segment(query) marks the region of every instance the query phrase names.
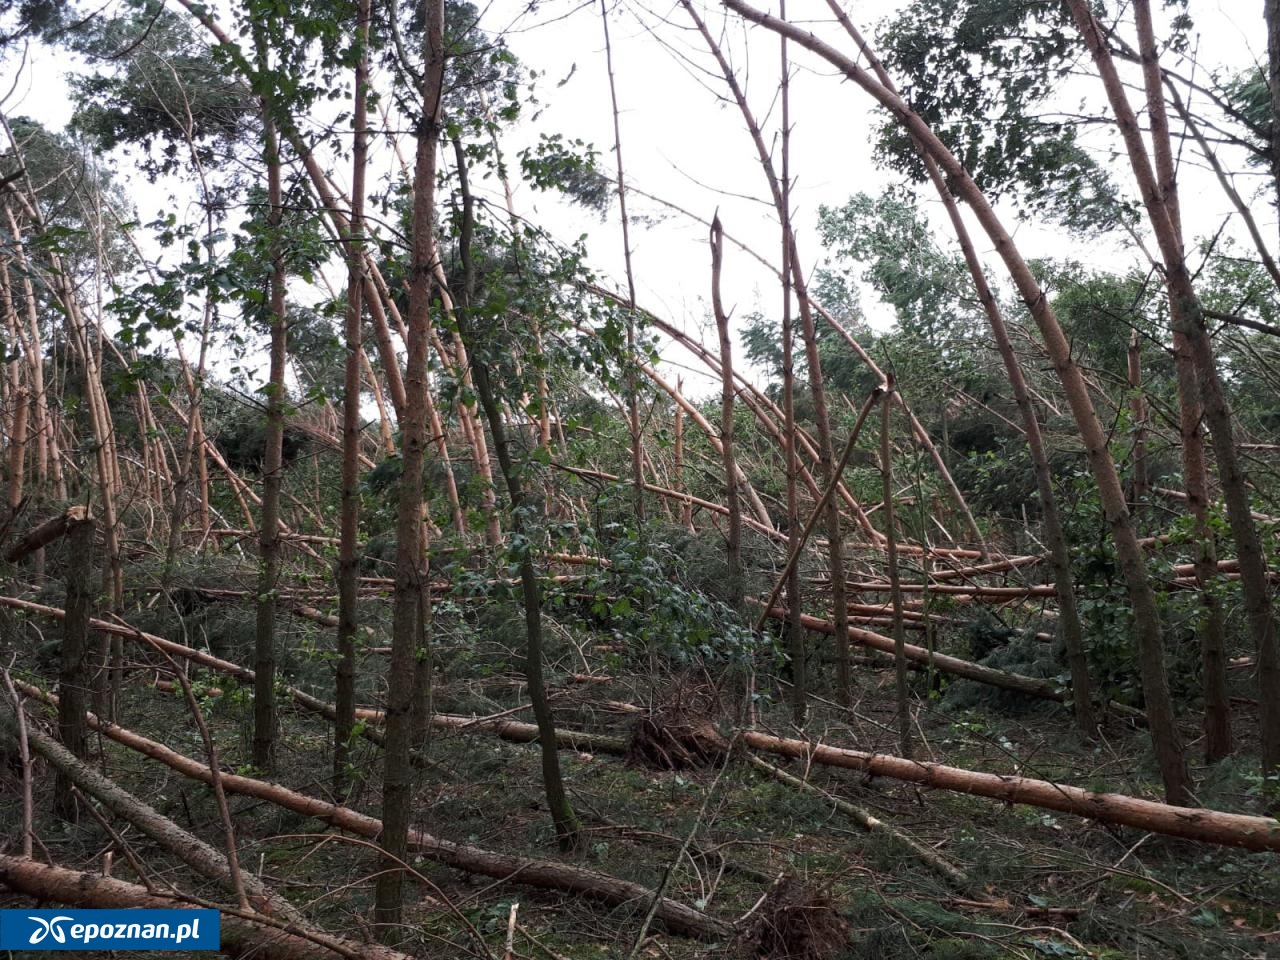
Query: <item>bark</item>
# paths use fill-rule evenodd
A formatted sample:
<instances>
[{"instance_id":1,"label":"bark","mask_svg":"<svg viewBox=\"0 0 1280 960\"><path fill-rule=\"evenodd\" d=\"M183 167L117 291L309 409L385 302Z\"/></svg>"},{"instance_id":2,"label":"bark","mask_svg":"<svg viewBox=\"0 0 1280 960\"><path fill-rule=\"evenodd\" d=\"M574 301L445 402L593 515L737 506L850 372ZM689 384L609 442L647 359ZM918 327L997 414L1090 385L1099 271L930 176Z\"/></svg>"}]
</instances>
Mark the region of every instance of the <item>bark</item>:
<instances>
[{"instance_id":1,"label":"bark","mask_svg":"<svg viewBox=\"0 0 1280 960\"><path fill-rule=\"evenodd\" d=\"M1199 841L1254 850L1280 851L1280 823L1274 818L1187 808L1119 794L1093 792L1074 786L1016 776L982 773L935 763L837 748L805 741L786 739L753 730L740 733L746 746L783 756L892 778L936 789L943 789L1002 801L1007 804L1021 803L1109 823Z\"/></svg>"},{"instance_id":2,"label":"bark","mask_svg":"<svg viewBox=\"0 0 1280 960\"><path fill-rule=\"evenodd\" d=\"M673 441L674 471L673 488L676 493L683 493L684 483L685 450L684 435L684 410L679 404L675 404L673 416ZM691 532L696 532L692 519L692 502L685 500L681 503L680 524ZM676 386L677 393L683 394L683 379L678 376ZM739 519L741 519L741 514L739 509ZM734 480L736 486L736 474Z\"/></svg>"},{"instance_id":3,"label":"bark","mask_svg":"<svg viewBox=\"0 0 1280 960\"><path fill-rule=\"evenodd\" d=\"M354 71L352 202L348 243L348 287L344 328L345 348L339 555L338 560L338 620L336 637L335 708L333 775L335 796L343 797L350 785L349 763L355 719L355 658L356 654L359 544L361 421L362 325L364 274L364 205L368 142L367 92L369 81L368 47L372 0L359 0L357 12L357 32L361 55Z\"/></svg>"},{"instance_id":4,"label":"bark","mask_svg":"<svg viewBox=\"0 0 1280 960\"><path fill-rule=\"evenodd\" d=\"M874 816L867 811L844 799L831 794L807 780L793 775L749 752L746 757L752 765L779 781L803 792L820 797L838 811L851 819L866 831L891 838L896 844L904 848L952 886L962 891L970 886L969 878L958 868L929 847Z\"/></svg>"},{"instance_id":5,"label":"bark","mask_svg":"<svg viewBox=\"0 0 1280 960\"><path fill-rule=\"evenodd\" d=\"M1235 448L1232 416L1210 343L1203 307L1196 295L1182 244L1176 189L1152 168L1135 112L1130 105L1101 28L1084 0L1070 0L1069 5L1078 29L1097 66L1130 161L1163 261L1175 337L1185 339L1194 369L1198 398L1211 438L1224 501L1240 567L1244 608L1258 652L1259 716L1262 767L1265 776L1280 771L1280 657L1270 593L1267 584L1267 563L1251 510L1247 479ZM1143 53L1148 112L1162 119L1165 111L1148 1L1135 0L1135 12ZM1153 136L1159 168L1172 165L1167 120L1156 120L1164 125L1164 136Z\"/></svg>"},{"instance_id":6,"label":"bark","mask_svg":"<svg viewBox=\"0 0 1280 960\"><path fill-rule=\"evenodd\" d=\"M904 644L903 651L906 659L951 675L1040 698L1065 703L1069 701L1069 694L1059 689L1054 682L1010 673L909 644ZM848 634L852 641L890 655L896 655L896 641L881 634L851 626ZM807 629L828 634L833 630L832 623L805 614L801 620ZM1143 718L1141 711L1113 702L1109 707L1120 715L1135 719ZM769 613L772 618L782 620L788 615L785 610L775 608Z\"/></svg>"},{"instance_id":7,"label":"bark","mask_svg":"<svg viewBox=\"0 0 1280 960\"><path fill-rule=\"evenodd\" d=\"M664 379L656 370L645 364L641 364L641 369L653 382L670 395L689 417L706 435L713 448L722 454L722 446L717 432L694 404L682 395ZM736 479L739 487L760 523L770 529L774 526L770 514L741 467L735 462Z\"/></svg>"},{"instance_id":8,"label":"bark","mask_svg":"<svg viewBox=\"0 0 1280 960\"><path fill-rule=\"evenodd\" d=\"M1267 74L1268 84L1271 95L1270 140L1270 164L1273 184L1278 200L1280 200L1280 0L1264 0L1264 15L1267 32L1268 65Z\"/></svg>"},{"instance_id":9,"label":"bark","mask_svg":"<svg viewBox=\"0 0 1280 960\"><path fill-rule=\"evenodd\" d=\"M877 385L869 394L855 423L830 483L824 491L806 523L801 534L797 550L791 551L770 595L762 607L762 612L756 623L756 631L761 630L774 604L798 562L800 554L818 520L824 513L826 506L832 500L843 472L854 450L862 429L873 407L883 397L884 387ZM837 620L837 633L839 628Z\"/></svg>"},{"instance_id":10,"label":"bark","mask_svg":"<svg viewBox=\"0 0 1280 960\"><path fill-rule=\"evenodd\" d=\"M9 446L8 453L7 502L9 518L16 515L23 499L29 407L27 395L25 391L17 387L15 382L8 398L8 403L12 410L12 417L8 436Z\"/></svg>"},{"instance_id":11,"label":"bark","mask_svg":"<svg viewBox=\"0 0 1280 960\"><path fill-rule=\"evenodd\" d=\"M1131 491L1131 499L1135 516L1141 503L1149 493L1146 434L1147 428L1147 405L1142 389L1141 354L1139 333L1133 330L1127 352L1127 371L1130 394L1129 404L1132 417L1133 445L1132 459L1133 463L1133 475Z\"/></svg>"},{"instance_id":12,"label":"bark","mask_svg":"<svg viewBox=\"0 0 1280 960\"><path fill-rule=\"evenodd\" d=\"M645 486L646 490L666 498L677 500L690 506L690 518L694 508L726 516L729 509L723 505L688 494L646 482ZM553 462L552 466L561 471L593 480L614 483L619 482L620 478L616 475L601 471L574 467L563 463ZM782 542L787 538L771 524L766 524L752 517L743 516L744 525L772 540Z\"/></svg>"},{"instance_id":13,"label":"bark","mask_svg":"<svg viewBox=\"0 0 1280 960\"><path fill-rule=\"evenodd\" d=\"M12 890L42 902L58 903L75 908L110 909L180 909L200 905L179 896L150 891L144 887L107 877L95 872L81 872L0 853L0 882ZM288 930L279 922L260 914L245 915L222 907L220 922L221 943L220 952L232 957L259 960L410 960L408 955L377 946L349 941L316 932Z\"/></svg>"},{"instance_id":14,"label":"bark","mask_svg":"<svg viewBox=\"0 0 1280 960\"><path fill-rule=\"evenodd\" d=\"M232 866L225 855L163 816L152 807L88 765L65 747L36 730L28 730L33 750L58 772L59 778L95 800L191 868L198 874L217 883L226 892L238 897L240 886L232 879ZM302 923L302 917L290 903L272 892L254 875L241 871L240 882L255 908L293 923ZM69 701L64 690L58 698L60 717L68 710ZM80 725L87 730L87 716L83 711L78 718Z\"/></svg>"},{"instance_id":15,"label":"bark","mask_svg":"<svg viewBox=\"0 0 1280 960\"><path fill-rule=\"evenodd\" d=\"M422 548L423 468L425 455L432 276L437 259L434 235L437 147L443 124L441 105L444 80L444 0L428 0L425 6L424 63L421 86L422 108L416 131L417 142L413 200L411 261L409 267L409 306L404 415L401 422L402 464L396 526L397 544L392 616L392 652L389 665L382 804L383 828L380 842L386 854L375 886L375 917L386 937L394 937L401 917L403 877L401 865L406 860L413 786L410 756L413 743L417 662L427 652L419 647L424 635L423 596L426 585Z\"/></svg>"},{"instance_id":16,"label":"bark","mask_svg":"<svg viewBox=\"0 0 1280 960\"><path fill-rule=\"evenodd\" d=\"M608 6L606 0L601 0L601 10L615 141L616 178L628 295L628 306L626 320L626 409L631 448L632 481L634 488L634 512L637 524L642 527L645 521L643 454L643 441L639 411L638 388L635 366L638 359L635 348L636 300L627 208L627 190L625 180L618 103L608 22Z\"/></svg>"},{"instance_id":17,"label":"bark","mask_svg":"<svg viewBox=\"0 0 1280 960\"><path fill-rule=\"evenodd\" d=\"M27 556L43 548L67 534L73 524L86 517L86 509L81 505L74 505L61 514L50 518L28 531L5 552L5 560L10 563L17 563Z\"/></svg>"},{"instance_id":18,"label":"bark","mask_svg":"<svg viewBox=\"0 0 1280 960\"><path fill-rule=\"evenodd\" d=\"M789 554L799 552L800 527L798 498L798 480L800 469L796 436L797 430L794 406L795 391L793 306L791 265L793 250L784 228L782 239L781 266L782 306L783 422L786 471L785 484ZM787 581L787 625L786 646L790 656L792 723L802 729L806 722L808 689L806 635L801 622L803 600L798 569L794 566ZM781 175L777 192L778 212L784 217L790 203L789 141L790 137L789 88L790 68L786 36L780 36L781 65L779 89L781 104ZM786 20L785 0L780 0L780 16Z\"/></svg>"},{"instance_id":19,"label":"bark","mask_svg":"<svg viewBox=\"0 0 1280 960\"><path fill-rule=\"evenodd\" d=\"M1195 572L1201 607L1200 627L1204 694L1205 757L1209 763L1223 758L1231 752L1230 713L1225 674L1225 622L1213 581L1217 579L1216 542L1209 521L1208 475L1205 460L1201 388L1196 376L1194 355L1188 337L1179 328L1173 331L1173 349L1178 385L1181 446L1188 507L1193 515L1196 553ZM1133 7L1139 35L1141 65L1147 94L1148 114L1161 204L1179 253L1183 245L1176 177L1176 167L1164 98L1164 86L1154 36L1149 3L1139 2ZM1188 318L1179 318L1184 306L1173 297L1171 286L1170 309L1177 328L1185 327ZM1130 352L1130 372L1134 376L1137 332ZM1142 469L1145 486L1145 464Z\"/></svg>"},{"instance_id":20,"label":"bark","mask_svg":"<svg viewBox=\"0 0 1280 960\"><path fill-rule=\"evenodd\" d=\"M280 504L283 475L283 446L287 332L283 221L283 190L279 139L264 98L265 150L268 174L268 221L272 266L269 284L270 308L270 366L267 390L259 551L258 593L256 610L254 716L252 762L259 769L270 772L274 769L276 707L274 686L276 667L275 639L276 591L280 575Z\"/></svg>"},{"instance_id":21,"label":"bark","mask_svg":"<svg viewBox=\"0 0 1280 960\"><path fill-rule=\"evenodd\" d=\"M80 509L80 514L69 522L69 544L66 583L66 615L64 623L59 686L62 696L58 719L59 738L71 755L81 760L88 757L88 734L84 719L91 691L90 650L90 622L94 591L92 585L95 521L80 507L68 511ZM74 822L78 817L78 806L65 775L61 771L56 784L55 801L57 812L65 819Z\"/></svg>"},{"instance_id":22,"label":"bark","mask_svg":"<svg viewBox=\"0 0 1280 960\"><path fill-rule=\"evenodd\" d=\"M1157 604L1106 436L1093 405L1086 382L1045 293L985 195L959 161L903 99L870 76L858 63L804 30L754 8L740 0L722 0L725 5L747 19L788 36L827 61L883 105L936 161L958 197L967 202L1004 262L1019 293L1036 322L1075 419L1113 539L1133 612L1152 739L1169 801L1188 804L1193 798L1163 667L1162 629Z\"/></svg>"},{"instance_id":23,"label":"bark","mask_svg":"<svg viewBox=\"0 0 1280 960\"><path fill-rule=\"evenodd\" d=\"M895 388L891 375L882 407L879 457L882 481L885 543L887 564L886 571L891 599L893 640L895 667L895 696L899 751L905 757L912 756L912 744L905 634L903 623L902 593L899 574L892 463L892 449L890 428ZM934 669L934 654L932 650L926 650L930 670ZM833 631L840 627L833 623Z\"/></svg>"},{"instance_id":24,"label":"bark","mask_svg":"<svg viewBox=\"0 0 1280 960\"><path fill-rule=\"evenodd\" d=\"M1083 639L1083 631L1076 602L1069 549L1062 526L1047 449L1021 364L1018 359L999 303L990 287L985 270L955 199L937 163L916 137L912 138L932 184L946 210L995 340L1021 417L1035 476L1036 488L1042 508L1042 526L1053 569L1058 608L1060 637L1071 673L1074 710L1077 725L1085 737L1093 737L1097 732L1091 702L1091 686ZM842 8L832 0L827 0L830 7L859 48L886 89L896 92L892 79ZM923 432L913 419L913 429L919 437Z\"/></svg>"}]
</instances>

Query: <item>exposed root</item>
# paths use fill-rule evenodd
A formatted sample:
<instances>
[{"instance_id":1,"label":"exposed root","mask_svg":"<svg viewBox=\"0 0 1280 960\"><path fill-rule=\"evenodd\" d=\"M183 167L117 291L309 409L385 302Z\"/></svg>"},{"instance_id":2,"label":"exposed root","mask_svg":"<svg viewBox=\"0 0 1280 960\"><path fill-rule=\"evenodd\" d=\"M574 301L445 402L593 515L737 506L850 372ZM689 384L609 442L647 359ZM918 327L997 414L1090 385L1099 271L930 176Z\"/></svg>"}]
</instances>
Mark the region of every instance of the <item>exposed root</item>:
<instances>
[{"instance_id":1,"label":"exposed root","mask_svg":"<svg viewBox=\"0 0 1280 960\"><path fill-rule=\"evenodd\" d=\"M718 713L719 697L714 687L682 683L665 702L638 719L633 727L626 755L629 763L654 769L675 770L707 766L720 762L729 748L729 744L716 729L713 719Z\"/></svg>"},{"instance_id":2,"label":"exposed root","mask_svg":"<svg viewBox=\"0 0 1280 960\"><path fill-rule=\"evenodd\" d=\"M828 960L848 948L850 941L850 925L837 910L828 892L813 889L794 877L787 877L772 890L758 909L756 921L744 939L746 946L745 955L764 960Z\"/></svg>"}]
</instances>

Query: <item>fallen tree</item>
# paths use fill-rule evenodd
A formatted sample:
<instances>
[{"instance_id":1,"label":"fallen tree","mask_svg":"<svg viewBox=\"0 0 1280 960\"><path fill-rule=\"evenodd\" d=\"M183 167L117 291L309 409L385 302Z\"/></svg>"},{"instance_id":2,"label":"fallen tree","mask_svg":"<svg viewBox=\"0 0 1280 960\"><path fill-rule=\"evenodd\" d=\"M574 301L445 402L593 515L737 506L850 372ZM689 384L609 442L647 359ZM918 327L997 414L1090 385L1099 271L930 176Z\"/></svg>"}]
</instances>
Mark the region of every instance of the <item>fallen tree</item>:
<instances>
[{"instance_id":1,"label":"fallen tree","mask_svg":"<svg viewBox=\"0 0 1280 960\"><path fill-rule=\"evenodd\" d=\"M908 644L904 646L906 660L932 667L942 673L1039 698L1064 703L1070 701L1070 693L1059 688L1055 682L1000 670L948 655L930 651L924 647ZM895 649L895 640L872 631L850 626L848 630L849 638L859 644L892 655ZM827 634L835 632L832 623L810 615L802 615L801 623L807 629ZM1130 719L1143 720L1143 712L1113 701L1107 705L1113 712ZM787 615L784 609L775 607L769 610L769 618L783 620Z\"/></svg>"},{"instance_id":2,"label":"fallen tree","mask_svg":"<svg viewBox=\"0 0 1280 960\"><path fill-rule=\"evenodd\" d=\"M144 887L94 873L82 872L0 853L0 885L41 902L62 904L74 908L103 909L176 909L196 907L212 907L220 910L220 952L233 957L253 958L257 960L332 960L335 956L351 960L410 960L408 955L378 945L358 943L313 931L301 930L266 915L241 911L180 896L149 891Z\"/></svg>"},{"instance_id":3,"label":"fallen tree","mask_svg":"<svg viewBox=\"0 0 1280 960\"><path fill-rule=\"evenodd\" d=\"M303 924L303 917L291 904L268 889L259 878L247 871L239 871L240 885L233 881L233 869L226 856L183 829L153 808L77 758L61 744L36 729L28 729L28 738L34 751L85 794L96 799L114 814L132 825L163 848L180 859L200 875L212 880L229 893L239 894L241 885L250 902L263 912L296 924ZM6 711L0 713L0 728L16 728L16 720Z\"/></svg>"},{"instance_id":4,"label":"fallen tree","mask_svg":"<svg viewBox=\"0 0 1280 960\"><path fill-rule=\"evenodd\" d=\"M232 677L251 685L257 676L252 669L124 624L95 619L89 620L92 629L136 641ZM503 739L515 742L528 742L536 737L536 726L498 718L490 719L435 714L432 718L432 725L443 729L477 728L494 732ZM558 741L561 748L589 751L609 752L621 747L617 738L573 731L558 731ZM298 705L331 721L337 716L334 705L293 686L285 686L285 690ZM59 608L11 597L0 596L0 605L60 620L65 618L65 611ZM367 725L362 728L362 736L376 745L382 746L382 730ZM381 723L382 710L370 708L357 708L357 716L361 719Z\"/></svg>"},{"instance_id":5,"label":"fallen tree","mask_svg":"<svg viewBox=\"0 0 1280 960\"><path fill-rule=\"evenodd\" d=\"M1095 820L1193 840L1260 851L1280 851L1280 822L1274 818L1176 806L1114 793L1099 793L1068 785L1022 777L978 772L939 764L788 739L756 731L744 731L740 734L743 744L759 750L804 761L860 771L927 786L1068 813Z\"/></svg>"},{"instance_id":6,"label":"fallen tree","mask_svg":"<svg viewBox=\"0 0 1280 960\"><path fill-rule=\"evenodd\" d=\"M410 830L409 849L433 861L467 872L537 888L559 890L617 907L632 904L639 912L654 901L653 891L643 885L565 863L507 855L434 837L421 831ZM382 821L354 810L302 794L278 784L229 773L221 773L223 790L265 801L370 840L376 840L382 831ZM117 725L102 722L92 713L86 715L90 727L116 742L165 765L191 779L211 785L212 776L207 765ZM734 926L674 900L659 898L653 916L672 932L705 940L723 940L734 934ZM32 685L15 683L25 694L53 703L56 699Z\"/></svg>"}]
</instances>

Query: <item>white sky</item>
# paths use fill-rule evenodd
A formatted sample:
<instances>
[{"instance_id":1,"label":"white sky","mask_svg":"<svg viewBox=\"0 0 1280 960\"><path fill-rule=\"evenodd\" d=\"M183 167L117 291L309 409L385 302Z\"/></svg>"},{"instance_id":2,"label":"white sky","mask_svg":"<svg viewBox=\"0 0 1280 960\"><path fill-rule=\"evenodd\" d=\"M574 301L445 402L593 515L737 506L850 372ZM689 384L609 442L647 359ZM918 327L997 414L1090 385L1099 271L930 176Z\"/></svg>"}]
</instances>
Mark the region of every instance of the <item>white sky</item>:
<instances>
[{"instance_id":1,"label":"white sky","mask_svg":"<svg viewBox=\"0 0 1280 960\"><path fill-rule=\"evenodd\" d=\"M662 0L652 11L631 3L615 6L610 21L628 181L706 218L718 209L726 230L776 262L780 239L765 180L735 104L723 100L718 75L697 72L714 68L679 4ZM514 166L516 151L545 131L595 143L605 170L613 171L613 135L599 2L545 0L534 8L520 0L493 0L481 21L490 32L502 31L524 65L539 71L540 112L503 140L508 159ZM822 62L793 44L792 119L793 204L802 258L810 272L821 255L813 229L819 204L839 206L855 191L878 192L888 181L872 164L873 121L867 97ZM632 194L630 213L667 218L655 228L634 227L631 234L639 303L695 332L708 316L709 253L705 228ZM1237 70L1265 55L1261 5L1228 0L1192 0L1191 11L1199 29L1200 71L1228 62ZM592 262L624 290L621 234L615 215L606 222L528 187L517 187L517 210L567 240L587 232ZM772 33L731 25L722 41L742 75L752 107L772 143L777 131L778 40ZM29 114L56 128L71 112L60 77L67 60L33 47L4 109L7 114ZM1057 230L1016 223L1010 210L1007 220L1026 255L1071 257L1119 270L1139 260L1122 242L1075 246ZM775 280L761 265L727 244L724 276L726 305L740 317L758 306L775 313L779 297ZM1189 234L1210 235L1231 213L1230 204L1212 179L1189 164L1181 177ZM789 18L850 49L822 0L791 0ZM897 0L870 0L847 4L854 22L870 37L877 22L901 5ZM144 221L171 202L138 176L139 213ZM865 294L863 306L875 326L888 325L892 313ZM1274 213L1268 202L1254 203L1266 237L1275 236ZM10 89L18 63L0 63L0 94ZM725 19L713 7L705 13L713 33L719 33ZM1078 80L1079 97L1099 98L1097 84ZM1257 178L1243 178L1237 186L1249 197L1262 185ZM680 351L666 352L676 365L688 361ZM1110 131L1090 133L1103 145Z\"/></svg>"}]
</instances>

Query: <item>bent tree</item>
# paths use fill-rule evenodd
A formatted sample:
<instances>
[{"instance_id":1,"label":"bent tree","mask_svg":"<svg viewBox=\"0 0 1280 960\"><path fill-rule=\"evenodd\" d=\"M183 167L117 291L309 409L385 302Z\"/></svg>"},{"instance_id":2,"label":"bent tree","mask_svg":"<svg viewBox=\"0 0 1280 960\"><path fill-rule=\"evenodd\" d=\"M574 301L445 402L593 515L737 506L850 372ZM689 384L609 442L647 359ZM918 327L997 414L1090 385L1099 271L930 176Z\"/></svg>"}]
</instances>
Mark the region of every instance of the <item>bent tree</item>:
<instances>
[{"instance_id":1,"label":"bent tree","mask_svg":"<svg viewBox=\"0 0 1280 960\"><path fill-rule=\"evenodd\" d=\"M790 38L833 66L890 112L895 121L931 155L948 178L955 193L968 204L996 250L1040 332L1047 353L1062 385L1081 438L1114 544L1132 609L1149 729L1168 802L1187 806L1193 801L1181 738L1176 723L1165 669L1161 617L1117 469L1083 375L1047 295L991 203L965 167L912 107L851 57L799 27L738 0L723 0L724 5L748 20Z\"/></svg>"}]
</instances>

